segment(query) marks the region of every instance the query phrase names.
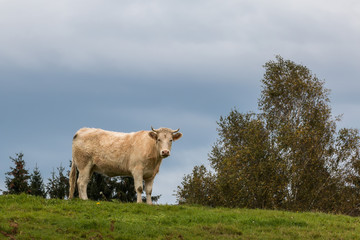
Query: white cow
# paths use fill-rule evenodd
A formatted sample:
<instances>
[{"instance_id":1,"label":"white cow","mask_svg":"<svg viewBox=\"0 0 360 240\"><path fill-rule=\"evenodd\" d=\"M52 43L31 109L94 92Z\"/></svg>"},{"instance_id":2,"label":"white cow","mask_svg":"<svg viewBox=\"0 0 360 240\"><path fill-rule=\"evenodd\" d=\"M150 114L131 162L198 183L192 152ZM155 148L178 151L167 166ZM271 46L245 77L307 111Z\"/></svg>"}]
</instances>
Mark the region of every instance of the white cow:
<instances>
[{"instance_id":1,"label":"white cow","mask_svg":"<svg viewBox=\"0 0 360 240\"><path fill-rule=\"evenodd\" d=\"M137 203L142 202L141 195L143 191L143 180L145 181L146 203L152 204L151 197L153 182L156 175L159 171L160 165L163 159L170 156L172 142L181 138L183 134L176 130L172 130L168 128L152 129L152 131L142 131L131 133L126 133L107 131L101 129L87 128L81 128L75 135L73 139L72 150L72 165L70 175L70 200L74 196L76 176L76 168L79 172L79 176L77 181L79 193L79 197L84 200L88 199L87 194L87 185L94 171L111 177L114 176L131 176L134 178L135 188L137 195Z\"/></svg>"}]
</instances>

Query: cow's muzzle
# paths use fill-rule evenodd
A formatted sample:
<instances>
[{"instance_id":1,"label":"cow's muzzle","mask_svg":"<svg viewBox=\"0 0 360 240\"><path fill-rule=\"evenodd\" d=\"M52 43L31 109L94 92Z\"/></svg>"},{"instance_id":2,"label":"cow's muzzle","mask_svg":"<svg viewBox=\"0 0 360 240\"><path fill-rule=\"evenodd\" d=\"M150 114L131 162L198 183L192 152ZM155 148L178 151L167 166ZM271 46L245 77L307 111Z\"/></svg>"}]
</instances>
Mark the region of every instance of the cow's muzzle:
<instances>
[{"instance_id":1,"label":"cow's muzzle","mask_svg":"<svg viewBox=\"0 0 360 240\"><path fill-rule=\"evenodd\" d=\"M162 150L161 152L161 156L165 158L166 157L170 156L170 151L168 150Z\"/></svg>"}]
</instances>

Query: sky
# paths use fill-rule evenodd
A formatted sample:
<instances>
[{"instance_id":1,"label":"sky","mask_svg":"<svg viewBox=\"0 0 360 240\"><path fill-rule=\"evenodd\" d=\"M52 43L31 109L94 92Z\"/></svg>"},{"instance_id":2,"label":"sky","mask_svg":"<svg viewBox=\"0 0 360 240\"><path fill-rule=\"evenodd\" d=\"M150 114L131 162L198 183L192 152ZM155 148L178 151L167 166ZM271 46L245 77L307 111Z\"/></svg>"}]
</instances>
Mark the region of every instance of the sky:
<instances>
[{"instance_id":1,"label":"sky","mask_svg":"<svg viewBox=\"0 0 360 240\"><path fill-rule=\"evenodd\" d=\"M241 112L257 111L264 71L263 65L278 55L307 67L320 79L325 80L325 87L331 90L331 105L334 116L344 114L339 127L360 128L360 14L360 2L356 0L337 1L333 0L206 0L186 1L182 0L124 1L67 0L59 1L35 0L24 1L14 0L0 0L0 189L5 190L5 175L13 164L9 158L22 151L29 173L37 165L45 181L49 178L52 171L61 165L68 168L71 157L72 136L80 127L92 127L121 132L131 132L162 127L179 128L184 137L173 144L171 157L165 159L154 182L153 195L161 195L160 204L176 204L174 194L184 175L190 174L194 166L202 164L209 167L208 155L217 138L217 121L235 108Z\"/></svg>"}]
</instances>

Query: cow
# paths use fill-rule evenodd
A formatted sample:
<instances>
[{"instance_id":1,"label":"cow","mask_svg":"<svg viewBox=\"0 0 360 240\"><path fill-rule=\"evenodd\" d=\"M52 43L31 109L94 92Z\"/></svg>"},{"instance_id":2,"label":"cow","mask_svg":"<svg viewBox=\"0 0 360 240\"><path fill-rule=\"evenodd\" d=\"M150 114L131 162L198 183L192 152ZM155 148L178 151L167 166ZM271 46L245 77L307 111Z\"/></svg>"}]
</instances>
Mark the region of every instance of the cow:
<instances>
[{"instance_id":1,"label":"cow","mask_svg":"<svg viewBox=\"0 0 360 240\"><path fill-rule=\"evenodd\" d=\"M146 204L152 204L151 198L153 183L155 177L159 171L162 160L170 156L172 142L179 139L183 136L179 131L180 129L174 130L167 128L163 128L155 129L151 127L152 131L142 131L127 133L115 132L92 128L83 128L77 131L73 138L72 147L72 164L69 179L70 186L69 193L69 200L74 197L77 169L79 173L77 184L80 199L87 200L87 185L93 173L97 172L111 177L116 176L132 176L134 179L135 189L137 193L137 202L142 203L143 181L145 182Z\"/></svg>"}]
</instances>

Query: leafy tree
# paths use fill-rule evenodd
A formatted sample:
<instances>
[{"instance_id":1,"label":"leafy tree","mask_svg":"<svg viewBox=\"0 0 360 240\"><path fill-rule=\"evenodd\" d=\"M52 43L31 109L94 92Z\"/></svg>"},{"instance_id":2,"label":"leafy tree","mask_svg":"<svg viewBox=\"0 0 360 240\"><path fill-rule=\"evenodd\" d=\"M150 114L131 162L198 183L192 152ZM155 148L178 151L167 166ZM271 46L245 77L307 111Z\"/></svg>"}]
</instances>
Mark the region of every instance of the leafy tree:
<instances>
[{"instance_id":1,"label":"leafy tree","mask_svg":"<svg viewBox=\"0 0 360 240\"><path fill-rule=\"evenodd\" d=\"M177 196L178 200L180 204L186 203L193 204L199 204L203 205L214 206L218 205L218 199L215 199L219 196L216 192L217 188L215 185L215 177L209 172L207 171L206 166L203 165L199 166L195 166L191 174L187 175L183 178L182 185L178 187Z\"/></svg>"},{"instance_id":2,"label":"leafy tree","mask_svg":"<svg viewBox=\"0 0 360 240\"><path fill-rule=\"evenodd\" d=\"M278 207L284 197L284 193L286 186L284 168L278 158L273 154L269 137L269 132L266 130L264 121L257 115L253 113L244 114L240 113L236 110L232 110L228 116L220 118L218 131L220 138L213 148L209 158L212 166L217 173L217 182L221 195L221 204L226 206L233 207L270 208Z\"/></svg>"},{"instance_id":3,"label":"leafy tree","mask_svg":"<svg viewBox=\"0 0 360 240\"><path fill-rule=\"evenodd\" d=\"M262 111L272 138L273 145L288 170L287 177L289 190L287 196L288 201L292 208L299 208L309 210L313 208L315 203L314 198L320 197L327 186L331 173L327 170L327 165L330 164L333 143L336 132L336 121L332 119L328 96L329 90L324 88L324 83L311 73L309 69L303 66L277 56L277 61L270 61L264 65L266 70L262 81L263 85L262 95L259 102L259 106Z\"/></svg>"},{"instance_id":4,"label":"leafy tree","mask_svg":"<svg viewBox=\"0 0 360 240\"><path fill-rule=\"evenodd\" d=\"M340 117L332 118L329 96L329 90L324 87L324 81L319 80L308 68L277 56L276 61L270 61L264 65L266 70L264 75L262 95L259 101L259 105L267 124L267 128L271 133L272 146L277 153L277 157L281 159L287 170L288 192L286 197L287 201L287 208L298 210L315 210L333 211L338 204L339 195L345 195L340 191L348 188L342 178L350 173L355 165L359 162L359 145L355 144L359 141L359 135L357 130L344 128L337 132L336 123L340 121ZM346 173L344 166L351 166Z\"/></svg>"},{"instance_id":5,"label":"leafy tree","mask_svg":"<svg viewBox=\"0 0 360 240\"><path fill-rule=\"evenodd\" d=\"M45 184L44 186L43 180L41 176L40 172L36 164L35 170L34 168L33 172L30 177L30 182L29 191L31 195L46 197Z\"/></svg>"},{"instance_id":6,"label":"leafy tree","mask_svg":"<svg viewBox=\"0 0 360 240\"><path fill-rule=\"evenodd\" d=\"M6 177L5 183L8 191L4 192L6 194L12 194L27 193L29 192L29 188L28 181L30 177L28 173L28 170L25 169L25 162L23 159L24 154L22 153L18 153L17 152L16 157L17 158L9 157L12 161L14 163L15 167L10 167L11 171L10 171L5 174L9 176L10 177Z\"/></svg>"},{"instance_id":7,"label":"leafy tree","mask_svg":"<svg viewBox=\"0 0 360 240\"><path fill-rule=\"evenodd\" d=\"M340 167L341 171L333 177L339 181L338 188L335 195L333 192L331 195L337 205L336 208L339 212L355 216L360 216L360 147L360 141L359 130L355 129L344 129L346 128L340 130L337 139L335 149L336 153L336 157L334 161L335 168L338 164L339 165L344 167Z\"/></svg>"},{"instance_id":8,"label":"leafy tree","mask_svg":"<svg viewBox=\"0 0 360 240\"><path fill-rule=\"evenodd\" d=\"M360 158L359 148L360 138L358 130L344 128L337 131L336 124L341 117L332 117L329 96L329 90L324 87L324 81L319 80L308 68L277 56L275 61L269 61L264 65L265 71L261 96L259 100L260 114L249 113L245 114L240 113L236 110L232 110L228 116L220 118L218 131L219 138L208 157L215 172L215 183L210 185L216 190L210 190L206 187L200 191L198 186L205 186L207 173L203 168L195 167L192 175L185 176L182 186L178 188L178 202L207 204L197 192L206 191L219 192L214 204L233 207L268 208L280 208L292 210L318 210L345 213L355 215L360 213Z\"/></svg>"}]
</instances>

